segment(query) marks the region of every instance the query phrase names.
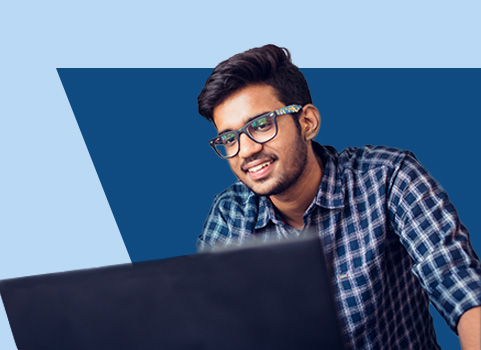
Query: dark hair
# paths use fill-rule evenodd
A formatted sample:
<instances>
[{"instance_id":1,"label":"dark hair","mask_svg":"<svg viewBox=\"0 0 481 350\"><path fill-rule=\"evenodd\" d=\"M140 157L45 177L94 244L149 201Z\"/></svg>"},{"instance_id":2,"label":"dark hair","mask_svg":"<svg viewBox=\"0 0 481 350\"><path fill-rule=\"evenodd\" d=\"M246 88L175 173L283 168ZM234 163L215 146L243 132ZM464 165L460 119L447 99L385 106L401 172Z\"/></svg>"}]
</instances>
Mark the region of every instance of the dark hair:
<instances>
[{"instance_id":1,"label":"dark hair","mask_svg":"<svg viewBox=\"0 0 481 350\"><path fill-rule=\"evenodd\" d=\"M312 103L311 95L306 81L299 68L292 63L290 54L287 49L270 44L237 54L218 64L206 82L204 87L197 99L199 114L213 122L213 109L235 92L247 86L259 84L266 84L274 88L280 101L286 105L295 104L303 105Z\"/></svg>"}]
</instances>

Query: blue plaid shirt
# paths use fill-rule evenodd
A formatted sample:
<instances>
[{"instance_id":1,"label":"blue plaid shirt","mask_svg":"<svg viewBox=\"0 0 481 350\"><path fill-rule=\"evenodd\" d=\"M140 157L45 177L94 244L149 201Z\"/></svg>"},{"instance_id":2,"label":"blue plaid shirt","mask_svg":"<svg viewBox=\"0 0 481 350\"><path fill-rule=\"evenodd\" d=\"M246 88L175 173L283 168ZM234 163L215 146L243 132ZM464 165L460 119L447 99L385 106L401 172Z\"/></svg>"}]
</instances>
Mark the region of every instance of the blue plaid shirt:
<instances>
[{"instance_id":1,"label":"blue plaid shirt","mask_svg":"<svg viewBox=\"0 0 481 350\"><path fill-rule=\"evenodd\" d=\"M323 162L324 171L318 193L304 215L304 228L300 230L289 227L276 212L270 200L266 197L256 195L239 181L216 196L202 233L197 242L198 252L214 246L240 245L251 239L269 240L300 236L314 230L321 238L327 263L333 274L333 280L343 333L349 349L439 349L428 307L429 298L454 332L462 312L481 304L481 264L469 241L468 231L459 220L457 213L445 192L410 152L384 147L349 148L338 154L334 148L313 143L315 150Z\"/></svg>"}]
</instances>

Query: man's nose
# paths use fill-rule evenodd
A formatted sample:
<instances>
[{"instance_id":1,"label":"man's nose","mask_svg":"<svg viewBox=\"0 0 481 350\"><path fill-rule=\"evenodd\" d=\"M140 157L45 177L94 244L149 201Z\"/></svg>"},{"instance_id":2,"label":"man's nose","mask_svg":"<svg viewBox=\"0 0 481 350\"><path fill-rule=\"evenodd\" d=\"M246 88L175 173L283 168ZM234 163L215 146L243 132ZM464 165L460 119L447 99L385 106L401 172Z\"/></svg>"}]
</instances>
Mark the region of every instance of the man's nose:
<instances>
[{"instance_id":1,"label":"man's nose","mask_svg":"<svg viewBox=\"0 0 481 350\"><path fill-rule=\"evenodd\" d=\"M242 133L239 137L239 156L243 158L247 158L258 152L262 150L263 145L256 142L255 142L249 138L246 134Z\"/></svg>"}]
</instances>

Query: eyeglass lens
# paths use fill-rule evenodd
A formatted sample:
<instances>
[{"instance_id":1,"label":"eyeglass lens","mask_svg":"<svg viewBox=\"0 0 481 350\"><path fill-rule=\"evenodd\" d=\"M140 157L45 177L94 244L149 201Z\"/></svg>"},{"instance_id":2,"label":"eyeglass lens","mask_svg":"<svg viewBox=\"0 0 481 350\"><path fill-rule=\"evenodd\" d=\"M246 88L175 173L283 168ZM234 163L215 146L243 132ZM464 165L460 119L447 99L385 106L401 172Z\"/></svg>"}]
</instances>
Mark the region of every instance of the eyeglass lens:
<instances>
[{"instance_id":1,"label":"eyeglass lens","mask_svg":"<svg viewBox=\"0 0 481 350\"><path fill-rule=\"evenodd\" d=\"M248 124L246 126L245 130L250 138L259 143L263 143L268 141L274 137L276 133L276 127L272 114L255 119ZM218 152L224 157L228 157L237 153L239 148L239 133L228 132L221 135L218 142L216 142L215 146Z\"/></svg>"}]
</instances>

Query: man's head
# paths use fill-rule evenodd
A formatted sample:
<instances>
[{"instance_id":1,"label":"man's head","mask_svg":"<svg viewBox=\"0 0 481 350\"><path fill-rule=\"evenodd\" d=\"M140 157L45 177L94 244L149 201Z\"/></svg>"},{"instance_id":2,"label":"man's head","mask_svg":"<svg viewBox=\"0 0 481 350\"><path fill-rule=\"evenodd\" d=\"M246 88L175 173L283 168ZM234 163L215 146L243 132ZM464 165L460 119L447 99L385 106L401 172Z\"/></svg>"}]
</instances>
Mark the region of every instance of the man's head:
<instances>
[{"instance_id":1,"label":"man's head","mask_svg":"<svg viewBox=\"0 0 481 350\"><path fill-rule=\"evenodd\" d=\"M291 190L308 182L307 175L317 163L310 141L316 136L320 122L319 112L311 103L311 97L305 78L296 66L292 64L288 50L269 45L241 53L221 63L214 69L198 99L200 113L215 124L219 135L213 142L222 143L226 148L230 147L227 155L231 167L235 175L257 194L271 196L291 194L299 191ZM301 111L295 113L301 105ZM266 139L261 133L267 133Z\"/></svg>"}]
</instances>

